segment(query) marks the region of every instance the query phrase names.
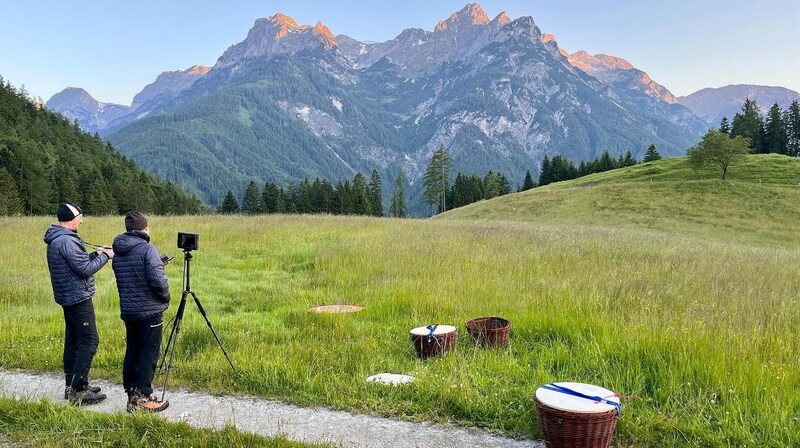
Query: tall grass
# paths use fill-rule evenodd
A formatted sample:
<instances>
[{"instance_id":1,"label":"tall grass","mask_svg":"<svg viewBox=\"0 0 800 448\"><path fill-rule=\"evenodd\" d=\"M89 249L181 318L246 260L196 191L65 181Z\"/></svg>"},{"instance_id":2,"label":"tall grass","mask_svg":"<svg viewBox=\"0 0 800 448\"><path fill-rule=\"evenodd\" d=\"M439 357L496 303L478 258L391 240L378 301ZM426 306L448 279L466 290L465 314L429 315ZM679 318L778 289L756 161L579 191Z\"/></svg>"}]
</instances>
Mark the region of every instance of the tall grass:
<instances>
[{"instance_id":1,"label":"tall grass","mask_svg":"<svg viewBox=\"0 0 800 448\"><path fill-rule=\"evenodd\" d=\"M174 239L177 231L200 232L200 250L194 253L192 285L240 373L233 375L194 305L189 303L178 347L174 381L189 389L252 394L304 405L323 405L360 412L372 412L416 420L455 421L531 437L541 436L531 398L537 386L553 381L582 381L600 385L627 395L617 432L618 444L641 446L800 446L800 351L799 252L794 244L761 244L671 232L574 224L564 225L518 222L418 221L364 218L287 216L243 217L150 217L153 242L164 252L178 257L167 269L174 298L167 317L174 313L180 292L181 260ZM41 237L50 220L46 218L0 219L0 332L5 350L0 351L0 367L59 371L63 327L61 311L52 299ZM118 316L118 299L111 269L105 267L97 276L96 304L101 342L92 374L120 381L125 332ZM461 333L457 349L443 358L423 362L416 359L407 333L411 328L433 323L458 325ZM475 349L468 340L462 323L486 314L506 317L513 325L510 349L498 351ZM122 218L88 218L80 232L89 242L109 242L122 226ZM409 373L419 378L413 385L393 389L364 382L366 377L379 372ZM339 303L364 304L365 311L351 315L318 315L305 312L310 306Z\"/></svg>"}]
</instances>

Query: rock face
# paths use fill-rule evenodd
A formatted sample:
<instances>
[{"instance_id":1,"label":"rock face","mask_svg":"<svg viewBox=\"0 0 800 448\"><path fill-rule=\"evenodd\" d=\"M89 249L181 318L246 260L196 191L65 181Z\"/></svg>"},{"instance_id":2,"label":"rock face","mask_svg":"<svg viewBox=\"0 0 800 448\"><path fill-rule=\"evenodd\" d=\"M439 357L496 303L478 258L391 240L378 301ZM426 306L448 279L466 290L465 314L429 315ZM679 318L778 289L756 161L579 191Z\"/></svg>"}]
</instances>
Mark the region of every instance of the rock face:
<instances>
[{"instance_id":1,"label":"rock face","mask_svg":"<svg viewBox=\"0 0 800 448\"><path fill-rule=\"evenodd\" d=\"M679 97L678 101L698 116L704 119L713 127L718 127L722 118L727 117L730 123L736 113L740 113L744 102L748 98L756 101L762 114L766 113L771 106L776 103L784 110L795 100L800 100L800 93L781 87L750 85L730 85L719 88L706 88L683 97Z\"/></svg>"},{"instance_id":2,"label":"rock face","mask_svg":"<svg viewBox=\"0 0 800 448\"><path fill-rule=\"evenodd\" d=\"M298 25L294 19L280 13L265 19L258 19L249 32L245 40L229 48L218 60L214 68L221 68L229 66L243 60L278 55L293 55L299 51L316 48L329 50L336 47L336 40L328 28L320 22L314 26L304 25Z\"/></svg>"},{"instance_id":3,"label":"rock face","mask_svg":"<svg viewBox=\"0 0 800 448\"><path fill-rule=\"evenodd\" d=\"M144 104L160 98L163 99L171 99L177 96L181 92L187 89L198 79L206 75L209 71L210 67L195 65L185 70L169 71L164 72L158 76L154 82L144 87L142 91L133 98L132 104L132 108L136 109Z\"/></svg>"},{"instance_id":4,"label":"rock face","mask_svg":"<svg viewBox=\"0 0 800 448\"><path fill-rule=\"evenodd\" d=\"M135 123L124 127L115 121L110 139L125 153L156 174L180 183L215 205L229 188L240 192L251 178L289 184L307 177L323 177L334 181L376 168L387 184L401 167L412 184L412 202L432 151L443 143L454 157L455 169L470 174L500 169L512 182L521 181L526 170L536 172L544 155L562 154L575 161L594 158L607 149L614 156L629 150L639 159L652 142L663 156L681 154L696 141L708 125L676 102L669 91L620 58L578 52L572 55L560 48L552 35L544 35L530 16L512 20L503 12L491 19L478 4L470 4L436 25L433 31L409 28L388 42L362 42L344 35L335 36L323 25L301 25L281 13L257 21L244 40L225 51L213 68L174 89L157 88L158 80L139 95L147 101L136 101Z\"/></svg>"}]
</instances>

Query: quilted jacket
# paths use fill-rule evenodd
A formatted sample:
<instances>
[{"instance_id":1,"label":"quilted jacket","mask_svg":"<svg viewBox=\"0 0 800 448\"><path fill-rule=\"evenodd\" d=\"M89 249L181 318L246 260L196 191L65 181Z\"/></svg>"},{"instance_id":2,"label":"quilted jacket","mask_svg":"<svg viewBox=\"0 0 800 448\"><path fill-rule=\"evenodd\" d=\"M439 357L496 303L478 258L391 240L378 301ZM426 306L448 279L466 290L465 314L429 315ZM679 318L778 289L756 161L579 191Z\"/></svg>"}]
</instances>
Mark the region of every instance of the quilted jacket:
<instances>
[{"instance_id":1,"label":"quilted jacket","mask_svg":"<svg viewBox=\"0 0 800 448\"><path fill-rule=\"evenodd\" d=\"M70 306L91 298L94 294L95 288L93 275L103 267L109 259L105 253L87 252L81 240L75 231L53 224L46 230L43 241L47 244L47 259L55 301L61 306Z\"/></svg>"},{"instance_id":2,"label":"quilted jacket","mask_svg":"<svg viewBox=\"0 0 800 448\"><path fill-rule=\"evenodd\" d=\"M170 296L168 281L164 269L164 265L155 246L149 243L149 234L135 230L118 235L114 240L112 246L115 253L112 265L115 276L120 299L121 318L125 321L140 321L164 312L168 307Z\"/></svg>"}]
</instances>

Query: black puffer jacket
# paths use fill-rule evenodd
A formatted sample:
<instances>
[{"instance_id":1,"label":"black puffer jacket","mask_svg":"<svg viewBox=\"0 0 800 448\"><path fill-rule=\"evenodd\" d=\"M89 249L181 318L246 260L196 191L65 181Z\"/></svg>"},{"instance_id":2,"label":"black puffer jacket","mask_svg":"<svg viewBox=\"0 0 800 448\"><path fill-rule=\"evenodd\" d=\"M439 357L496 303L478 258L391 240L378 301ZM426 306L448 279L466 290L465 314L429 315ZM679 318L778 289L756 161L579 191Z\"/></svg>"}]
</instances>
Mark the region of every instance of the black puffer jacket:
<instances>
[{"instance_id":1,"label":"black puffer jacket","mask_svg":"<svg viewBox=\"0 0 800 448\"><path fill-rule=\"evenodd\" d=\"M121 318L125 321L139 321L149 318L165 311L168 307L170 296L168 281L164 269L163 263L155 246L149 243L149 235L143 232L134 230L117 236L114 240L112 246L115 253L112 265L115 276L120 299Z\"/></svg>"},{"instance_id":2,"label":"black puffer jacket","mask_svg":"<svg viewBox=\"0 0 800 448\"><path fill-rule=\"evenodd\" d=\"M54 224L49 227L44 236L44 241L47 245L47 259L55 301L62 306L70 306L91 298L94 294L95 288L93 275L105 265L109 259L106 254L88 253L75 231Z\"/></svg>"}]
</instances>

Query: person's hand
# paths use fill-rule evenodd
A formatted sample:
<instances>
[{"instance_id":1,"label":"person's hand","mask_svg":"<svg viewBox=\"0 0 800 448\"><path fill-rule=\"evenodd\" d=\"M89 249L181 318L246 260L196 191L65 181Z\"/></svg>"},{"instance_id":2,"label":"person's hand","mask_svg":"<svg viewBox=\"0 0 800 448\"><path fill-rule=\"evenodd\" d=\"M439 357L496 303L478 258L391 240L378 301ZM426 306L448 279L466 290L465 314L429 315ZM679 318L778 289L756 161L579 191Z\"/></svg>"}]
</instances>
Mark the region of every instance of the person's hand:
<instances>
[{"instance_id":1,"label":"person's hand","mask_svg":"<svg viewBox=\"0 0 800 448\"><path fill-rule=\"evenodd\" d=\"M100 250L107 255L109 259L113 259L115 254L114 255L114 251L111 249L104 249L106 248Z\"/></svg>"}]
</instances>

